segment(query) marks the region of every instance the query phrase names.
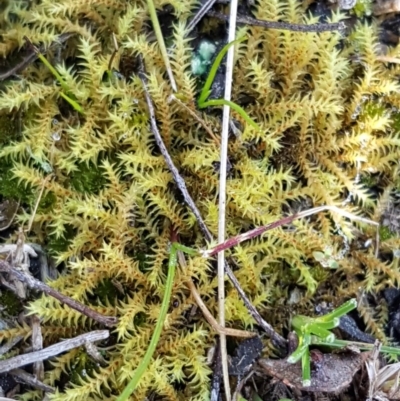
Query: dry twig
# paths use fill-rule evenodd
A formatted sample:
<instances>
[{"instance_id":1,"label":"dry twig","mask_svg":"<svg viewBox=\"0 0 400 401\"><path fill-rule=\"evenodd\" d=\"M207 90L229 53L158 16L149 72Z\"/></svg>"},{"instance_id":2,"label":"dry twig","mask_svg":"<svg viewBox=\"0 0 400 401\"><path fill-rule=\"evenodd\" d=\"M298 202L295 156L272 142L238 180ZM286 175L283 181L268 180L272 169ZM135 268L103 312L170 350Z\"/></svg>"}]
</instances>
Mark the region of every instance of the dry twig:
<instances>
[{"instance_id":1,"label":"dry twig","mask_svg":"<svg viewBox=\"0 0 400 401\"><path fill-rule=\"evenodd\" d=\"M295 24L284 22L271 21L261 20L246 16L238 15L237 18L237 22L248 25L260 26L266 28L271 29L286 30L300 32L321 32L342 30L346 27L343 22L333 23L320 23L308 25L302 24ZM229 20L229 16L218 12L212 11L208 11L206 15L216 18L227 21Z\"/></svg>"},{"instance_id":2,"label":"dry twig","mask_svg":"<svg viewBox=\"0 0 400 401\"><path fill-rule=\"evenodd\" d=\"M97 312L75 300L58 292L44 283L36 279L29 274L24 273L14 268L8 263L5 261L0 261L0 272L8 273L21 282L26 284L29 288L43 292L57 299L62 303L67 305L88 317L108 327L112 327L116 325L118 321L117 317L105 316Z\"/></svg>"},{"instance_id":3,"label":"dry twig","mask_svg":"<svg viewBox=\"0 0 400 401\"><path fill-rule=\"evenodd\" d=\"M223 327L216 321L202 300L200 295L197 290L196 287L190 278L187 283L192 295L207 321L213 328L219 334L223 333L227 336L231 336L243 338L249 338L254 337L257 333L252 332ZM180 250L178 253L178 258L180 266L184 269L186 268L186 262L183 254Z\"/></svg>"},{"instance_id":4,"label":"dry twig","mask_svg":"<svg viewBox=\"0 0 400 401\"><path fill-rule=\"evenodd\" d=\"M9 372L8 373L12 375L18 383L19 382L24 383L29 385L40 390L50 393L54 393L56 390L52 387L47 385L38 379L38 378L22 369L14 369ZM44 363L41 360L40 363Z\"/></svg>"},{"instance_id":5,"label":"dry twig","mask_svg":"<svg viewBox=\"0 0 400 401\"><path fill-rule=\"evenodd\" d=\"M44 349L26 354L19 355L6 360L0 361L0 373L4 373L35 362L46 360L61 353L81 346L88 342L100 341L109 338L109 330L97 330L77 336L77 337L65 340L45 348Z\"/></svg>"}]
</instances>

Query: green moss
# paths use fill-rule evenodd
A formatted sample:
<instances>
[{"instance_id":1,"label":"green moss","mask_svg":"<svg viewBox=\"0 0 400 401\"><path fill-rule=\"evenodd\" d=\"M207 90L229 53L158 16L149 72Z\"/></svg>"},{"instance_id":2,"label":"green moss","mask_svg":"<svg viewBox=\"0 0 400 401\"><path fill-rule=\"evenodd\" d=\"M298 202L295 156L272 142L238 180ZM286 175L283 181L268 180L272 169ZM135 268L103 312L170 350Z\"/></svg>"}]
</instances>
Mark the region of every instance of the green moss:
<instances>
[{"instance_id":1,"label":"green moss","mask_svg":"<svg viewBox=\"0 0 400 401\"><path fill-rule=\"evenodd\" d=\"M34 199L32 191L30 185L25 185L19 182L12 171L13 167L13 162L4 158L0 159L0 195L6 199L12 199L20 202L24 204L30 204Z\"/></svg>"},{"instance_id":2,"label":"green moss","mask_svg":"<svg viewBox=\"0 0 400 401\"><path fill-rule=\"evenodd\" d=\"M98 194L99 192L104 186L107 181L104 175L104 171L99 166L90 162L87 164L85 163L79 164L78 169L71 174L71 186L78 192L86 194Z\"/></svg>"},{"instance_id":3,"label":"green moss","mask_svg":"<svg viewBox=\"0 0 400 401\"><path fill-rule=\"evenodd\" d=\"M100 303L104 305L109 304L115 305L118 295L121 295L118 291L116 287L112 282L110 279L106 279L99 283L99 285L95 288L93 290L93 295L97 298Z\"/></svg>"},{"instance_id":4,"label":"green moss","mask_svg":"<svg viewBox=\"0 0 400 401\"><path fill-rule=\"evenodd\" d=\"M11 291L7 289L2 289L0 292L0 305L4 308L1 313L2 313L2 316L13 317L18 316L20 312L21 313L23 309L23 305L19 298Z\"/></svg>"},{"instance_id":5,"label":"green moss","mask_svg":"<svg viewBox=\"0 0 400 401\"><path fill-rule=\"evenodd\" d=\"M357 16L357 17L370 16L372 12L372 0L357 0L357 2L353 9L352 9Z\"/></svg>"},{"instance_id":6,"label":"green moss","mask_svg":"<svg viewBox=\"0 0 400 401\"><path fill-rule=\"evenodd\" d=\"M54 235L48 233L47 238L46 250L51 256L55 257L59 254L67 250L70 244L72 239L76 234L76 230L70 225L66 225L64 228L63 236L58 238Z\"/></svg>"},{"instance_id":7,"label":"green moss","mask_svg":"<svg viewBox=\"0 0 400 401\"><path fill-rule=\"evenodd\" d=\"M379 231L380 239L383 241L387 240L391 238L395 237L395 235L394 233L390 231L389 227L385 226L380 226Z\"/></svg>"},{"instance_id":8,"label":"green moss","mask_svg":"<svg viewBox=\"0 0 400 401\"><path fill-rule=\"evenodd\" d=\"M88 376L92 377L94 373L98 370L97 368L97 364L86 352L82 350L77 357L74 362L70 374L70 379L71 383L78 385L82 383Z\"/></svg>"},{"instance_id":9,"label":"green moss","mask_svg":"<svg viewBox=\"0 0 400 401\"><path fill-rule=\"evenodd\" d=\"M135 327L140 327L144 325L148 317L145 313L141 312L140 312L136 314L134 318L134 322L133 322Z\"/></svg>"},{"instance_id":10,"label":"green moss","mask_svg":"<svg viewBox=\"0 0 400 401\"><path fill-rule=\"evenodd\" d=\"M41 212L50 212L55 204L56 204L57 199L54 193L50 192L42 196L39 203L39 209L37 209Z\"/></svg>"},{"instance_id":11,"label":"green moss","mask_svg":"<svg viewBox=\"0 0 400 401\"><path fill-rule=\"evenodd\" d=\"M379 176L371 174L364 174L361 176L360 183L367 188L372 188L376 187L379 183Z\"/></svg>"},{"instance_id":12,"label":"green moss","mask_svg":"<svg viewBox=\"0 0 400 401\"><path fill-rule=\"evenodd\" d=\"M13 118L11 113L6 114L0 114L0 146L4 146L14 140L18 137L18 126L19 126L17 118Z\"/></svg>"}]
</instances>

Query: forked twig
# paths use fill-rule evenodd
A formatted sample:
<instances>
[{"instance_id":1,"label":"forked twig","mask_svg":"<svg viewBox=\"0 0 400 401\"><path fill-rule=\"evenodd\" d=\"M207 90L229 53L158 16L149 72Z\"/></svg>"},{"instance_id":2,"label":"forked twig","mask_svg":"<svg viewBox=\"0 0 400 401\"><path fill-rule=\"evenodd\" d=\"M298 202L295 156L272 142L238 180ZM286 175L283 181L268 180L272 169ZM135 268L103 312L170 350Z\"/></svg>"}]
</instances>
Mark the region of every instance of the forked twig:
<instances>
[{"instance_id":1,"label":"forked twig","mask_svg":"<svg viewBox=\"0 0 400 401\"><path fill-rule=\"evenodd\" d=\"M36 376L29 373L22 369L14 369L8 372L8 373L12 375L17 382L28 384L28 385L43 391L50 393L55 393L55 389L52 387L45 384L36 377ZM1 401L1 397L0 400Z\"/></svg>"},{"instance_id":2,"label":"forked twig","mask_svg":"<svg viewBox=\"0 0 400 401\"><path fill-rule=\"evenodd\" d=\"M242 338L249 338L253 337L257 334L252 332L247 331L234 329L221 326L215 319L206 306L197 290L195 285L190 278L187 283L192 295L207 321L218 334L223 334L227 336L230 336ZM178 254L178 258L181 268L186 269L186 261L184 257L183 252L179 251Z\"/></svg>"},{"instance_id":3,"label":"forked twig","mask_svg":"<svg viewBox=\"0 0 400 401\"><path fill-rule=\"evenodd\" d=\"M33 352L16 356L9 359L0 361L0 373L4 373L9 371L38 361L42 361L66 351L82 346L87 342L91 342L103 340L109 337L109 330L98 330L83 334L74 338L68 339L38 351Z\"/></svg>"},{"instance_id":4,"label":"forked twig","mask_svg":"<svg viewBox=\"0 0 400 401\"><path fill-rule=\"evenodd\" d=\"M6 261L0 260L0 272L8 273L27 285L29 288L43 292L57 299L62 303L67 305L73 309L94 320L108 327L114 327L118 322L118 318L110 316L105 316L101 314L73 299L65 295L64 295L28 274L22 272L14 268Z\"/></svg>"}]
</instances>

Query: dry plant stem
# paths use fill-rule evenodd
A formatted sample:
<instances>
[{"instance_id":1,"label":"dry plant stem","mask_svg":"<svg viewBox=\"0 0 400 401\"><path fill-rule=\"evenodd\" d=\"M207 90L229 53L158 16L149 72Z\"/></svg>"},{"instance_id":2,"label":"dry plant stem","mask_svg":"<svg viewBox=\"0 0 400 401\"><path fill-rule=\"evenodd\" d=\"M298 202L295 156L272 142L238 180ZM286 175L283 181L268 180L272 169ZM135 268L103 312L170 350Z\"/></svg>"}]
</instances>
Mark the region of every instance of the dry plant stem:
<instances>
[{"instance_id":1,"label":"dry plant stem","mask_svg":"<svg viewBox=\"0 0 400 401\"><path fill-rule=\"evenodd\" d=\"M36 201L35 206L27 228L25 231L27 234L31 230L36 213L40 203L41 199L42 198L46 183L51 179L53 175L51 174L47 176L46 176L42 184L42 186L38 197Z\"/></svg>"},{"instance_id":2,"label":"dry plant stem","mask_svg":"<svg viewBox=\"0 0 400 401\"><path fill-rule=\"evenodd\" d=\"M188 205L195 217L203 234L208 242L212 241L213 237L188 191L185 183L174 164L162 140L156 121L154 108L147 86L147 79L144 70L143 58L139 56L140 66L139 76L142 82L145 94L146 101L148 106L151 128L157 144L176 183L184 198L186 204ZM273 330L273 329L261 316L251 303L242 289L232 271L229 267L227 263L225 263L225 268L227 275L243 300L248 309L251 305L249 311L258 324L263 328L270 337L275 345L282 349L286 349L286 340Z\"/></svg>"},{"instance_id":3,"label":"dry plant stem","mask_svg":"<svg viewBox=\"0 0 400 401\"><path fill-rule=\"evenodd\" d=\"M38 351L43 349L43 339L41 330L40 319L37 315L32 315L31 318L32 334L31 338L32 344L32 351ZM33 372L35 377L39 380L44 380L44 368L43 361L36 361L33 366Z\"/></svg>"},{"instance_id":4,"label":"dry plant stem","mask_svg":"<svg viewBox=\"0 0 400 401\"><path fill-rule=\"evenodd\" d=\"M228 137L230 114L230 107L224 104L223 111L220 156L219 193L218 226L218 240L221 244L225 239L226 223L226 186L227 164L228 142ZM225 257L223 249L218 255L217 259L218 263L218 301L219 323L222 327L225 327ZM229 379L228 360L226 339L225 335L220 333L220 338L222 367L226 399L227 401L231 401L231 395ZM230 46L227 55L225 75L225 80L224 101L231 101L234 54L234 46ZM232 0L230 6L229 30L228 35L228 43L234 42L236 33L236 23L238 0Z\"/></svg>"},{"instance_id":5,"label":"dry plant stem","mask_svg":"<svg viewBox=\"0 0 400 401\"><path fill-rule=\"evenodd\" d=\"M118 321L117 317L106 316L102 315L86 306L69 297L62 294L40 281L29 275L15 269L11 265L5 261L0 261L0 272L8 273L27 285L29 288L43 292L50 296L54 297L62 303L67 305L73 309L94 320L108 327L112 327L116 325Z\"/></svg>"},{"instance_id":6,"label":"dry plant stem","mask_svg":"<svg viewBox=\"0 0 400 401\"><path fill-rule=\"evenodd\" d=\"M190 21L186 29L187 34L189 34L195 27L214 4L217 0L206 0L200 7L196 12L196 13Z\"/></svg>"},{"instance_id":7,"label":"dry plant stem","mask_svg":"<svg viewBox=\"0 0 400 401\"><path fill-rule=\"evenodd\" d=\"M34 375L30 374L24 370L22 369L14 369L9 372L7 372L13 376L14 376L15 380L18 382L24 383L29 385L40 390L50 393L54 393L55 389L45 384L39 380ZM39 362L43 363L42 361Z\"/></svg>"},{"instance_id":8,"label":"dry plant stem","mask_svg":"<svg viewBox=\"0 0 400 401\"><path fill-rule=\"evenodd\" d=\"M243 234L232 237L210 249L201 251L202 256L207 258L217 254L223 250L225 250L235 246L243 242L261 235L265 232L278 227L292 223L294 220L306 217L324 211L330 211L339 214L352 220L359 221L379 227L379 223L373 221L353 214L345 211L335 206L320 206L289 216L283 218L275 222L262 226L258 227ZM377 228L376 240L375 256L378 256L379 246L379 231Z\"/></svg>"},{"instance_id":9,"label":"dry plant stem","mask_svg":"<svg viewBox=\"0 0 400 401\"><path fill-rule=\"evenodd\" d=\"M273 344L278 350L282 355L286 355L287 341L278 333L274 330L272 326L263 319L257 310L247 297L240 285L236 277L226 262L225 267L226 273L237 291L242 299L248 311L257 323L265 332L270 338Z\"/></svg>"},{"instance_id":10,"label":"dry plant stem","mask_svg":"<svg viewBox=\"0 0 400 401\"><path fill-rule=\"evenodd\" d=\"M87 342L92 342L99 341L109 338L109 330L98 330L77 336L77 337L65 340L43 349L42 350L16 356L7 360L0 361L0 373L4 373L35 362L46 360L63 352L65 352L83 345Z\"/></svg>"},{"instance_id":11,"label":"dry plant stem","mask_svg":"<svg viewBox=\"0 0 400 401\"><path fill-rule=\"evenodd\" d=\"M177 92L177 88L170 63L167 50L159 23L156 11L153 0L147 0L148 7L150 16L156 36L159 45L164 61L172 88L174 92Z\"/></svg>"},{"instance_id":12,"label":"dry plant stem","mask_svg":"<svg viewBox=\"0 0 400 401\"><path fill-rule=\"evenodd\" d=\"M140 55L139 59L140 65L139 73L138 75L142 82L149 113L151 128L157 144L166 162L168 167L172 174L176 184L183 195L186 202L194 214L203 233L207 232L207 239L209 240L213 239L201 216L200 212L196 206L187 189L185 182L179 173L173 162L163 141L157 126L154 107L147 86L147 79L144 67L143 59Z\"/></svg>"},{"instance_id":13,"label":"dry plant stem","mask_svg":"<svg viewBox=\"0 0 400 401\"><path fill-rule=\"evenodd\" d=\"M390 56L380 55L382 56L377 56L376 59L378 61L380 61L385 63L389 63L400 64L400 58Z\"/></svg>"},{"instance_id":14,"label":"dry plant stem","mask_svg":"<svg viewBox=\"0 0 400 401\"><path fill-rule=\"evenodd\" d=\"M172 93L168 99L168 101L174 101L178 103L181 106L193 117L202 125L207 132L217 145L221 144L220 143L220 140L214 134L210 128L202 118L193 111L183 102L174 95Z\"/></svg>"},{"instance_id":15,"label":"dry plant stem","mask_svg":"<svg viewBox=\"0 0 400 401\"><path fill-rule=\"evenodd\" d=\"M238 337L243 338L248 338L255 337L256 333L240 330L223 327L217 322L209 311L207 307L202 300L200 295L197 290L196 287L190 278L187 283L192 295L203 314L208 323L212 326L215 331L220 334L222 333L228 336ZM182 251L178 251L178 258L180 266L184 269L186 268L186 262Z\"/></svg>"},{"instance_id":16,"label":"dry plant stem","mask_svg":"<svg viewBox=\"0 0 400 401\"><path fill-rule=\"evenodd\" d=\"M286 30L300 32L321 32L342 30L346 27L343 22L335 23L321 23L309 25L301 24L295 24L283 22L269 21L261 20L246 16L238 15L237 18L237 22L249 25L260 26L265 28L272 29ZM216 18L227 21L229 20L229 16L218 12L212 11L208 11L206 15Z\"/></svg>"}]
</instances>

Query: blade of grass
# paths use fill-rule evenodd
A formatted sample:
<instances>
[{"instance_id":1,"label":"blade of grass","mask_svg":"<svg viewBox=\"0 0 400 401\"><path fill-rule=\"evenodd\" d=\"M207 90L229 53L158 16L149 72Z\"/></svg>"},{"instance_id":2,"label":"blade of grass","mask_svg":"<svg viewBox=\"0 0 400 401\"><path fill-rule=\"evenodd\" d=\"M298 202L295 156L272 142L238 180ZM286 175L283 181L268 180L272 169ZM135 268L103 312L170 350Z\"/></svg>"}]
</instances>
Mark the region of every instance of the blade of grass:
<instances>
[{"instance_id":1,"label":"blade of grass","mask_svg":"<svg viewBox=\"0 0 400 401\"><path fill-rule=\"evenodd\" d=\"M173 92L177 92L177 88L175 80L173 74L166 47L157 15L153 0L147 0L148 7L150 16L156 36L161 52L167 71Z\"/></svg>"},{"instance_id":2,"label":"blade of grass","mask_svg":"<svg viewBox=\"0 0 400 401\"><path fill-rule=\"evenodd\" d=\"M197 252L190 248L188 248L177 243L173 243L171 246L168 267L168 272L163 299L158 319L150 343L142 360L135 371L131 380L117 399L117 401L126 401L135 389L150 363L160 337L167 313L170 301L172 290L173 281L177 263L177 254L178 250L185 252L194 256Z\"/></svg>"}]
</instances>

